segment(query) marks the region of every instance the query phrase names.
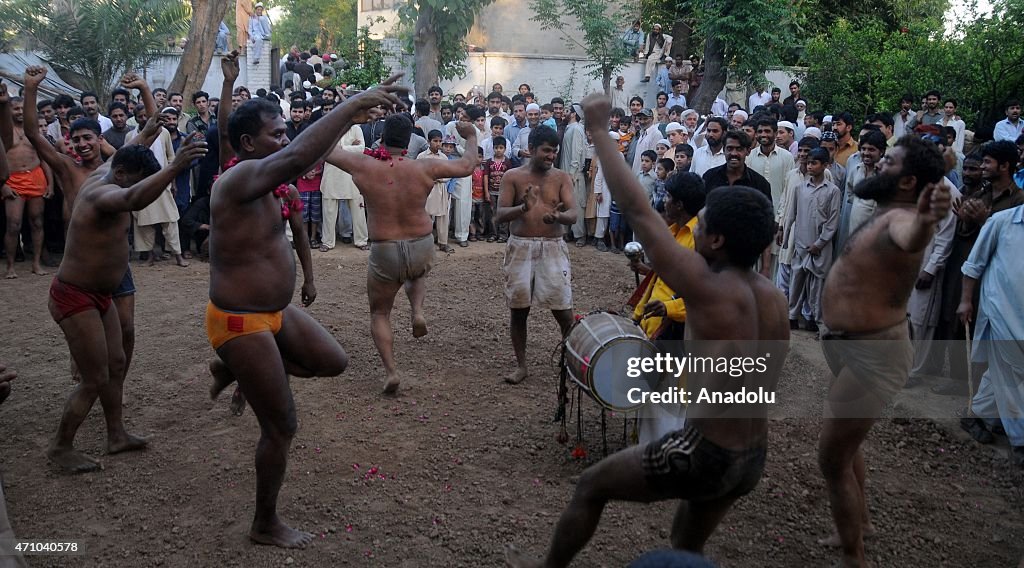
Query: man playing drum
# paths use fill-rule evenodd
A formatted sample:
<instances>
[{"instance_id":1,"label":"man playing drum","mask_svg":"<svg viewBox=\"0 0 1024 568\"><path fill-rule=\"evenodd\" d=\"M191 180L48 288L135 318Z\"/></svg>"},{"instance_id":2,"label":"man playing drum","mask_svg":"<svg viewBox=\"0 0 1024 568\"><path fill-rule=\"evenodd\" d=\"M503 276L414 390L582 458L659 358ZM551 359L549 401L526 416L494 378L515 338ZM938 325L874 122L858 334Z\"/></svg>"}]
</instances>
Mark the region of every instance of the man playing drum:
<instances>
[{"instance_id":1,"label":"man playing drum","mask_svg":"<svg viewBox=\"0 0 1024 568\"><path fill-rule=\"evenodd\" d=\"M530 132L528 143L531 158L525 165L507 172L502 180L496 219L496 224L511 223L503 267L506 278L506 297L511 313L510 333L518 369L504 380L511 384L518 384L528 376L526 356L527 322L531 306L551 309L564 337L573 323L570 267L567 247L562 237L565 226L573 226L577 217L572 180L569 175L553 167L559 144L558 136L554 129L541 125Z\"/></svg>"},{"instance_id":2,"label":"man playing drum","mask_svg":"<svg viewBox=\"0 0 1024 568\"><path fill-rule=\"evenodd\" d=\"M645 246L655 271L687 301L687 346L702 340L721 356L760 354L766 362L762 373L744 372L735 377L723 372L689 373L687 390L719 394L739 391L740 386L774 392L788 349L789 329L786 297L768 280L760 277L752 268L773 237L774 215L771 201L755 189L737 186L711 191L694 232L696 253L678 245L619 155L614 142L604 129L612 109L608 97L593 94L583 101L587 124L616 202ZM703 404L698 401L687 408L687 426L649 445L628 447L589 468L580 476L573 498L559 520L545 561L537 562L510 548L505 559L512 567L567 566L595 532L604 506L612 499L638 502L683 499L670 531L672 546L698 553L735 501L755 488L765 467L767 436L767 410L765 405L727 405Z\"/></svg>"}]
</instances>

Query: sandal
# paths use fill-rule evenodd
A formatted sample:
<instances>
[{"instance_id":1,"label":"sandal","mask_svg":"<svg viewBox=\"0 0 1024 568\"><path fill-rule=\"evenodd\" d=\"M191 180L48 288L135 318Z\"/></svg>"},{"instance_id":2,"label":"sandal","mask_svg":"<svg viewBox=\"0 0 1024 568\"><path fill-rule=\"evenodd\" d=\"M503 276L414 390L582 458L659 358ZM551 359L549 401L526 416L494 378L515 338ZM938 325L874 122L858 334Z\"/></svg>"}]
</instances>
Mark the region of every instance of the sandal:
<instances>
[{"instance_id":1,"label":"sandal","mask_svg":"<svg viewBox=\"0 0 1024 568\"><path fill-rule=\"evenodd\" d=\"M363 251L369 251L370 249L370 245L368 244L363 244L365 245L360 245L355 248L357 248Z\"/></svg>"},{"instance_id":2,"label":"sandal","mask_svg":"<svg viewBox=\"0 0 1024 568\"><path fill-rule=\"evenodd\" d=\"M441 252L448 253L454 253L455 249L448 245L439 245L439 249Z\"/></svg>"},{"instance_id":3,"label":"sandal","mask_svg":"<svg viewBox=\"0 0 1024 568\"><path fill-rule=\"evenodd\" d=\"M318 240L314 240L310 241L310 248L312 249L316 249L320 247L322 243Z\"/></svg>"},{"instance_id":4,"label":"sandal","mask_svg":"<svg viewBox=\"0 0 1024 568\"><path fill-rule=\"evenodd\" d=\"M334 247L329 247L328 245L324 244L321 243L319 250L321 252L326 252L330 251Z\"/></svg>"},{"instance_id":5,"label":"sandal","mask_svg":"<svg viewBox=\"0 0 1024 568\"><path fill-rule=\"evenodd\" d=\"M468 241L472 242L476 242L478 240L475 234L471 234L468 238Z\"/></svg>"},{"instance_id":6,"label":"sandal","mask_svg":"<svg viewBox=\"0 0 1024 568\"><path fill-rule=\"evenodd\" d=\"M171 255L169 253L165 252L158 256L158 260L161 260L166 261L171 259Z\"/></svg>"},{"instance_id":7,"label":"sandal","mask_svg":"<svg viewBox=\"0 0 1024 568\"><path fill-rule=\"evenodd\" d=\"M182 252L182 257L187 260L191 260L193 257L192 253L189 251L186 251Z\"/></svg>"},{"instance_id":8,"label":"sandal","mask_svg":"<svg viewBox=\"0 0 1024 568\"><path fill-rule=\"evenodd\" d=\"M486 242L491 243L496 241L497 239L498 238L493 235L486 237Z\"/></svg>"},{"instance_id":9,"label":"sandal","mask_svg":"<svg viewBox=\"0 0 1024 568\"><path fill-rule=\"evenodd\" d=\"M962 418L960 421L961 428L965 431L977 442L981 444L991 444L994 440L994 435L984 425L981 419L977 418Z\"/></svg>"}]
</instances>

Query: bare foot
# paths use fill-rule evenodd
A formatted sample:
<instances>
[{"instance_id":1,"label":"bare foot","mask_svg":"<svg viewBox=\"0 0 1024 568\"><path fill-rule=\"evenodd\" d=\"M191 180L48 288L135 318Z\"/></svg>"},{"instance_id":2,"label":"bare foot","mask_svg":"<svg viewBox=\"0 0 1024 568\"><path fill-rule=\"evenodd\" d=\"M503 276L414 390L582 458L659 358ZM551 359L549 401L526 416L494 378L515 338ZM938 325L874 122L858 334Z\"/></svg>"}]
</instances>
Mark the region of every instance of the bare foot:
<instances>
[{"instance_id":1,"label":"bare foot","mask_svg":"<svg viewBox=\"0 0 1024 568\"><path fill-rule=\"evenodd\" d=\"M8 269L5 276L6 279L15 279L18 277L13 267L9 269Z\"/></svg>"},{"instance_id":2,"label":"bare foot","mask_svg":"<svg viewBox=\"0 0 1024 568\"><path fill-rule=\"evenodd\" d=\"M32 273L40 276L44 276L49 274L49 272L43 269L42 266L38 265L39 264L34 264L32 268Z\"/></svg>"},{"instance_id":3,"label":"bare foot","mask_svg":"<svg viewBox=\"0 0 1024 568\"><path fill-rule=\"evenodd\" d=\"M384 384L383 393L386 394L393 394L397 392L399 388L400 384L400 375L396 370L395 372L386 376Z\"/></svg>"},{"instance_id":4,"label":"bare foot","mask_svg":"<svg viewBox=\"0 0 1024 568\"><path fill-rule=\"evenodd\" d=\"M176 262L179 267L187 267L191 264L185 260L182 255L175 255Z\"/></svg>"},{"instance_id":5,"label":"bare foot","mask_svg":"<svg viewBox=\"0 0 1024 568\"><path fill-rule=\"evenodd\" d=\"M309 533L292 529L278 519L272 526L262 530L257 530L255 527L251 529L249 537L252 541L258 544L272 545L284 548L303 548L312 541L313 535Z\"/></svg>"},{"instance_id":6,"label":"bare foot","mask_svg":"<svg viewBox=\"0 0 1024 568\"><path fill-rule=\"evenodd\" d=\"M246 406L246 401L244 396L240 389L236 387L236 388L232 395L231 401L229 406L232 413L236 416L242 416Z\"/></svg>"},{"instance_id":7,"label":"bare foot","mask_svg":"<svg viewBox=\"0 0 1024 568\"><path fill-rule=\"evenodd\" d=\"M148 437L140 437L125 433L120 439L108 439L107 450L109 454L115 454L130 451L144 450L148 444Z\"/></svg>"},{"instance_id":8,"label":"bare foot","mask_svg":"<svg viewBox=\"0 0 1024 568\"><path fill-rule=\"evenodd\" d=\"M422 315L415 315L412 320L413 336L415 338L419 338L425 336L428 332L427 327L427 323L425 319Z\"/></svg>"},{"instance_id":9,"label":"bare foot","mask_svg":"<svg viewBox=\"0 0 1024 568\"><path fill-rule=\"evenodd\" d=\"M527 369L523 367L519 367L515 372L505 378L505 381L510 384L518 384L527 378L528 374Z\"/></svg>"},{"instance_id":10,"label":"bare foot","mask_svg":"<svg viewBox=\"0 0 1024 568\"><path fill-rule=\"evenodd\" d=\"M834 548L841 548L842 544L838 533L834 533L828 537L816 540L819 545ZM863 527L862 536L865 540L876 536L876 529L871 523Z\"/></svg>"},{"instance_id":11,"label":"bare foot","mask_svg":"<svg viewBox=\"0 0 1024 568\"><path fill-rule=\"evenodd\" d=\"M72 473L84 473L98 470L102 468L101 463L92 458L72 449L58 449L51 446L47 451L47 456L49 460L66 471Z\"/></svg>"},{"instance_id":12,"label":"bare foot","mask_svg":"<svg viewBox=\"0 0 1024 568\"><path fill-rule=\"evenodd\" d=\"M210 388L210 396L211 400L216 400L222 390L231 384L235 382L235 378L225 363L219 358L209 360L208 367L210 372L214 380Z\"/></svg>"},{"instance_id":13,"label":"bare foot","mask_svg":"<svg viewBox=\"0 0 1024 568\"><path fill-rule=\"evenodd\" d=\"M505 550L505 565L511 568L540 568L542 563L527 557L512 545L506 545Z\"/></svg>"}]
</instances>

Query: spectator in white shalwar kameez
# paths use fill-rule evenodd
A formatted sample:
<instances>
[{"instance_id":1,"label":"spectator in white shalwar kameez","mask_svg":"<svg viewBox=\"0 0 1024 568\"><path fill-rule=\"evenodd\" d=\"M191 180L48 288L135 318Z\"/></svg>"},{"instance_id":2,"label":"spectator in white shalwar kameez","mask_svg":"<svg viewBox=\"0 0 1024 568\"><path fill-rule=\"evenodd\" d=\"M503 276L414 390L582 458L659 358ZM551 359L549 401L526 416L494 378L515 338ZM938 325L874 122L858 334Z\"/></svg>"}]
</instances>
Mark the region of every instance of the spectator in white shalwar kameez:
<instances>
[{"instance_id":1,"label":"spectator in white shalwar kameez","mask_svg":"<svg viewBox=\"0 0 1024 568\"><path fill-rule=\"evenodd\" d=\"M352 179L350 174L326 162L321 183L323 223L323 233L320 251L327 252L335 247L337 232L336 225L341 201L345 201L348 208L351 213L353 238L354 245L363 250L369 250L367 224L362 197ZM365 148L364 138L361 125L355 124L349 130L337 143L336 148L355 153L362 153Z\"/></svg>"},{"instance_id":2,"label":"spectator in white shalwar kameez","mask_svg":"<svg viewBox=\"0 0 1024 568\"><path fill-rule=\"evenodd\" d=\"M255 7L255 14L249 18L248 32L250 40L249 49L247 55L253 59L253 64L259 64L265 41L270 40L272 31L270 21L264 12L264 6L262 2L258 2Z\"/></svg>"},{"instance_id":3,"label":"spectator in white shalwar kameez","mask_svg":"<svg viewBox=\"0 0 1024 568\"><path fill-rule=\"evenodd\" d=\"M166 247L170 248L179 266L189 266L188 262L183 259L178 229L179 213L174 197L174 184L172 183L156 200L142 210L133 213L134 221L134 249L139 252L150 252L150 265L158 260L155 246L156 228L160 228L164 238ZM159 164L164 167L174 159L174 153L172 141L166 129L162 129L155 142L150 146Z\"/></svg>"},{"instance_id":4,"label":"spectator in white shalwar kameez","mask_svg":"<svg viewBox=\"0 0 1024 568\"><path fill-rule=\"evenodd\" d=\"M915 354L913 366L906 386L911 387L918 385L923 375L934 376L943 371L945 351L933 343L942 305L942 282L947 260L952 250L952 245L957 223L957 218L952 209L945 219L938 224L935 234L923 254L921 271L908 302L908 313L911 325L911 337L914 342ZM962 197L960 193L947 178L942 178L942 182L950 192L951 199L956 200Z\"/></svg>"},{"instance_id":5,"label":"spectator in white shalwar kameez","mask_svg":"<svg viewBox=\"0 0 1024 568\"><path fill-rule=\"evenodd\" d=\"M577 103L569 107L567 114L567 124L560 149L559 162L559 169L569 174L573 182L573 194L579 211L585 211L588 196L585 171L584 172L587 148L587 140L586 133L581 122L582 110ZM585 246L587 241L586 226L584 215L580 214L571 229L571 233L579 247Z\"/></svg>"},{"instance_id":6,"label":"spectator in white shalwar kameez","mask_svg":"<svg viewBox=\"0 0 1024 568\"><path fill-rule=\"evenodd\" d=\"M594 191L597 204L595 232L594 236L597 242L597 249L601 252L606 252L608 248L604 241L605 235L608 229L612 199L611 193L607 186L607 183L604 177L600 162L595 155L595 160L597 160L596 172L594 180ZM611 131L608 133L613 140L618 141L620 138L619 132Z\"/></svg>"},{"instance_id":7,"label":"spectator in white shalwar kameez","mask_svg":"<svg viewBox=\"0 0 1024 568\"><path fill-rule=\"evenodd\" d=\"M813 321L807 321L807 330L816 331L821 320L821 295L825 278L833 262L833 249L831 242L838 228L841 197L840 189L825 179L825 172L831 160L827 151L816 147L807 157L807 182L797 186L787 213L787 225L793 234L793 255L791 263L792 272L789 299L789 317L792 328L798 321L803 301L809 304Z\"/></svg>"},{"instance_id":8,"label":"spectator in white shalwar kameez","mask_svg":"<svg viewBox=\"0 0 1024 568\"><path fill-rule=\"evenodd\" d=\"M1012 459L1016 465L1024 465L1024 301L1024 264L1021 260L1021 252L1024 248L1024 204L993 215L985 224L962 270L964 275L961 302L958 312L962 319L969 319L972 312L972 298L979 281L981 288L972 358L974 362L987 362L989 366L982 378L978 391L973 400L973 413L984 420L991 429L998 419L1002 424L1012 449Z\"/></svg>"}]
</instances>

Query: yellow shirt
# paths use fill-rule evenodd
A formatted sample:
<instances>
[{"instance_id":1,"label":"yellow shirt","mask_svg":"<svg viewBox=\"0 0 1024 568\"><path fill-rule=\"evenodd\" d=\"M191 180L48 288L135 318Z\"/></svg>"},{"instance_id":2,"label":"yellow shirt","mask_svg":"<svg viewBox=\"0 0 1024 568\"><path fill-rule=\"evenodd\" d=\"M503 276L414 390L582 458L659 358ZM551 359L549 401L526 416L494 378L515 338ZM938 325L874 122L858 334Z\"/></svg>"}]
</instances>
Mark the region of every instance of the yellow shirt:
<instances>
[{"instance_id":1,"label":"yellow shirt","mask_svg":"<svg viewBox=\"0 0 1024 568\"><path fill-rule=\"evenodd\" d=\"M646 335L650 337L662 327L663 317L657 316L643 317L644 306L651 301L660 300L665 304L668 318L677 322L686 322L686 310L682 298L674 298L675 293L660 277L655 276L650 282L641 300L637 305L633 313L634 320L639 322ZM693 250L695 246L693 231L698 219L695 215L686 225L680 227L675 223L668 228L673 234L677 243L681 246Z\"/></svg>"}]
</instances>

